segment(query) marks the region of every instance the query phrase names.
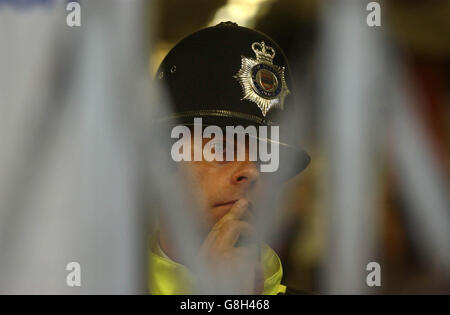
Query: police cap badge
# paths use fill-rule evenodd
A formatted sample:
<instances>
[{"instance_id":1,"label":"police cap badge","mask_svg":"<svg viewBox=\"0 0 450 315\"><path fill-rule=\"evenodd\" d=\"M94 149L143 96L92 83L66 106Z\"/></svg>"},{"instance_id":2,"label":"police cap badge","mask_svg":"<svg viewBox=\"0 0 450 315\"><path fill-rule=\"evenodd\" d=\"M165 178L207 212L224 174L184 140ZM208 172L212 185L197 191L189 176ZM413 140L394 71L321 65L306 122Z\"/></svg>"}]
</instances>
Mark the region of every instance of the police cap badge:
<instances>
[{"instance_id":1,"label":"police cap badge","mask_svg":"<svg viewBox=\"0 0 450 315\"><path fill-rule=\"evenodd\" d=\"M255 42L250 46L256 55L256 60L248 57L242 56L241 68L235 77L238 80L242 87L244 95L243 99L247 99L257 104L261 111L264 117L273 106L278 106L283 109L284 98L290 93L286 83L284 74L285 68L276 66L272 63L276 53L272 47L267 46L263 40L261 43Z\"/></svg>"}]
</instances>

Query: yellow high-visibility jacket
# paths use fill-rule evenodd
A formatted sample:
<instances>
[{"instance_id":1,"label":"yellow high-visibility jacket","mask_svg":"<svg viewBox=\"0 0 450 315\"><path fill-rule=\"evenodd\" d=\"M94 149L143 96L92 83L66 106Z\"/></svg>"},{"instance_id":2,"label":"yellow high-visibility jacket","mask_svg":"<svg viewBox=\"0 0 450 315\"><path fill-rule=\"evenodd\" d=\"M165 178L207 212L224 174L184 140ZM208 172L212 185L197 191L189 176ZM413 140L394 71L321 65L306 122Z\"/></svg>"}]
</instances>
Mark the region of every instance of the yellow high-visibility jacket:
<instances>
[{"instance_id":1,"label":"yellow high-visibility jacket","mask_svg":"<svg viewBox=\"0 0 450 315\"><path fill-rule=\"evenodd\" d=\"M192 272L185 266L175 262L166 256L159 246L158 237L153 237L151 241L149 253L149 277L148 281L149 287L149 293L155 295L184 295L195 294L195 278ZM281 293L285 293L286 287L280 283L283 275L281 261L277 255L268 245L264 244L261 249L261 255L264 278L264 284L263 295L275 295Z\"/></svg>"}]
</instances>

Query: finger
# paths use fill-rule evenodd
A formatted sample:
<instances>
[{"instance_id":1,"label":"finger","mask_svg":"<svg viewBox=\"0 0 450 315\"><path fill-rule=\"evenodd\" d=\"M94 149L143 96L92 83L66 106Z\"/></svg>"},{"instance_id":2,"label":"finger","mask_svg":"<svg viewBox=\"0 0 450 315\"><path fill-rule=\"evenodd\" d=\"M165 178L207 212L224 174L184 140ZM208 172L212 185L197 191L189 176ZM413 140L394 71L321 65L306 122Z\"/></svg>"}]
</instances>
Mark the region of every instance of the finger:
<instances>
[{"instance_id":1,"label":"finger","mask_svg":"<svg viewBox=\"0 0 450 315\"><path fill-rule=\"evenodd\" d=\"M213 229L219 230L225 223L231 220L239 220L243 216L247 209L248 205L248 201L245 199L239 199L233 206L228 213L221 218L213 227Z\"/></svg>"},{"instance_id":2,"label":"finger","mask_svg":"<svg viewBox=\"0 0 450 315\"><path fill-rule=\"evenodd\" d=\"M249 202L245 199L239 199L233 206L227 214L223 217L213 226L211 230L208 234L203 243L203 246L211 246L214 241L219 233L220 230L225 223L231 220L238 220L243 216L246 211Z\"/></svg>"},{"instance_id":3,"label":"finger","mask_svg":"<svg viewBox=\"0 0 450 315\"><path fill-rule=\"evenodd\" d=\"M256 237L256 232L253 226L248 223L244 221L236 220L231 220L226 222L220 230L218 234L214 243L216 248L226 249L234 246L237 241L241 235L245 237L253 238Z\"/></svg>"}]
</instances>

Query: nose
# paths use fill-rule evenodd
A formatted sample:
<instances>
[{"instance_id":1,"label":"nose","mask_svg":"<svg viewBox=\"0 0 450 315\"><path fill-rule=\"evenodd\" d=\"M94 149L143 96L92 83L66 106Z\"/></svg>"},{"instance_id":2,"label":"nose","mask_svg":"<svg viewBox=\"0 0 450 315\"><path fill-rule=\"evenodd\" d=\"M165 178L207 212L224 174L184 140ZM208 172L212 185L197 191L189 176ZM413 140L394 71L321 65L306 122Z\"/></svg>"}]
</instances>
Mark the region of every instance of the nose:
<instances>
[{"instance_id":1,"label":"nose","mask_svg":"<svg viewBox=\"0 0 450 315\"><path fill-rule=\"evenodd\" d=\"M258 180L260 172L255 162L249 161L239 161L241 162L236 162L237 166L235 171L232 176L232 183L236 185L250 185Z\"/></svg>"}]
</instances>

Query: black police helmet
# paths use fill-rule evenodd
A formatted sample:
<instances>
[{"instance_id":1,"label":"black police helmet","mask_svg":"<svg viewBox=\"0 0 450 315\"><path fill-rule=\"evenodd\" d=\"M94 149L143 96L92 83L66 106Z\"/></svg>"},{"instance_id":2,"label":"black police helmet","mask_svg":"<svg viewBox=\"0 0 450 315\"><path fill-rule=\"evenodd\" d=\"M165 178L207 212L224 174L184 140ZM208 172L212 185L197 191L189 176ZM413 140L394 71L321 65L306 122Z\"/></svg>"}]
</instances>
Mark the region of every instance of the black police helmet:
<instances>
[{"instance_id":1,"label":"black police helmet","mask_svg":"<svg viewBox=\"0 0 450 315\"><path fill-rule=\"evenodd\" d=\"M278 172L285 179L292 177L306 168L310 161L310 157L296 142L295 133L283 117L294 117L296 104L294 98L293 84L286 56L278 45L269 37L262 33L227 21L198 31L181 40L166 56L155 74L155 78L166 91L172 106L166 113L157 116L157 122L173 125L193 125L195 117L201 117L203 125L234 126L279 126L280 161Z\"/></svg>"}]
</instances>

